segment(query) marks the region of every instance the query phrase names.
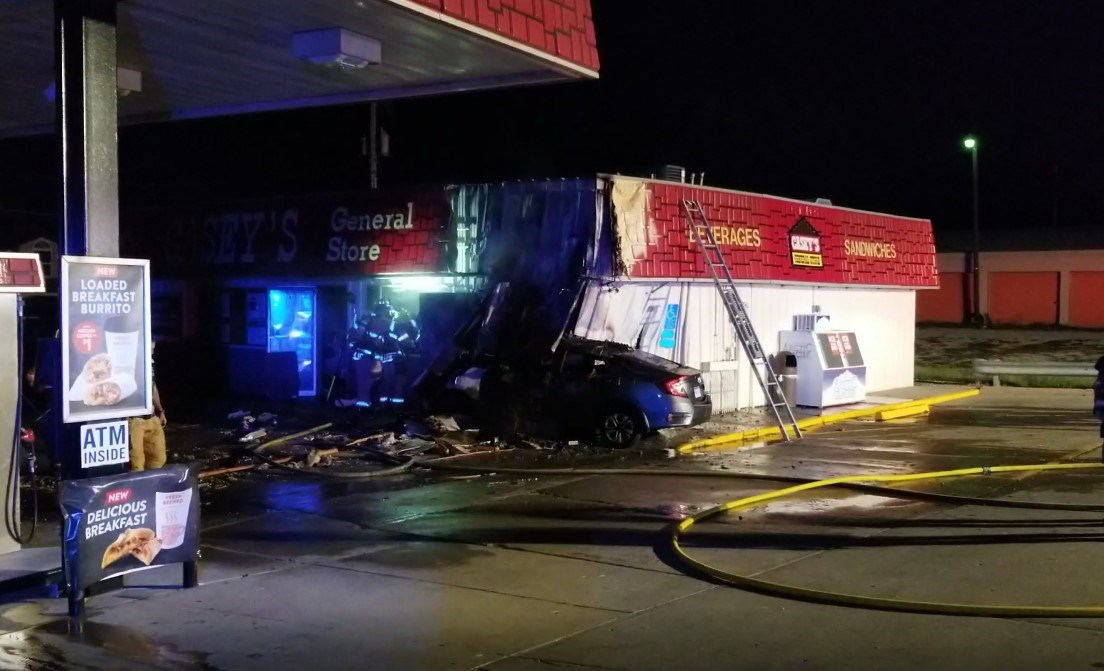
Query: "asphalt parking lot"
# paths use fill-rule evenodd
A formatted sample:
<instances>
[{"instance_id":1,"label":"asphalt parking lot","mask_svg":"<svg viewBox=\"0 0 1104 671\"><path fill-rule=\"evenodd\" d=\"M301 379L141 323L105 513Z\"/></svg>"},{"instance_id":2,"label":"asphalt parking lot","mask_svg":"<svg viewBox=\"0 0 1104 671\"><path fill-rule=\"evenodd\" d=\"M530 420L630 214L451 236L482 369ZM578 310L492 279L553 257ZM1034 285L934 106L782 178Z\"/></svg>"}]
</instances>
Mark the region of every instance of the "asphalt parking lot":
<instances>
[{"instance_id":1,"label":"asphalt parking lot","mask_svg":"<svg viewBox=\"0 0 1104 671\"><path fill-rule=\"evenodd\" d=\"M337 486L310 480L255 479L228 493L236 505L220 504L205 520L202 586L189 591L132 589L92 599L81 634L71 635L61 601L31 601L0 607L0 667L16 669L438 669L643 671L677 669L1012 669L1104 667L1104 619L1009 619L907 614L804 602L744 591L690 576L665 550L665 531L672 522L705 507L784 486L762 479L569 474L553 476L437 477ZM1104 588L1094 579L1104 537L1104 514L936 504L835 489L801 494L694 526L684 545L696 557L723 570L816 589L901 599L991 604L1104 605ZM1070 459L1100 461L1099 440L1086 391L1000 388L935 409L929 418L886 423L850 422L811 433L801 442L617 464L618 468L689 469L817 478L857 474L891 474ZM1103 503L1104 469L1083 471L984 475L909 486L959 496L1093 504Z\"/></svg>"}]
</instances>

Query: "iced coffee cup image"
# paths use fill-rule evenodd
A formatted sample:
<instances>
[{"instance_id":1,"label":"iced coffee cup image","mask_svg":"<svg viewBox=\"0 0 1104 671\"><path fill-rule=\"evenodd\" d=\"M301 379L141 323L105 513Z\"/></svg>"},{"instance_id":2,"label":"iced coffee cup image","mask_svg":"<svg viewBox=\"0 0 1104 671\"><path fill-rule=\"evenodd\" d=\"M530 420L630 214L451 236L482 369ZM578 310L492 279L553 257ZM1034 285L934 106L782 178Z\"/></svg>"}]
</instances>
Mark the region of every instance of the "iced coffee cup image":
<instances>
[{"instance_id":1,"label":"iced coffee cup image","mask_svg":"<svg viewBox=\"0 0 1104 671\"><path fill-rule=\"evenodd\" d=\"M104 324L104 337L108 356L110 357L114 372L118 374L128 374L133 378L138 367L138 359L141 352L141 320L134 312L129 315L115 316L107 319Z\"/></svg>"},{"instance_id":2,"label":"iced coffee cup image","mask_svg":"<svg viewBox=\"0 0 1104 671\"><path fill-rule=\"evenodd\" d=\"M156 536L161 539L163 549L170 549L178 547L183 544L186 532L192 493L191 489L180 492L157 492L155 504Z\"/></svg>"}]
</instances>

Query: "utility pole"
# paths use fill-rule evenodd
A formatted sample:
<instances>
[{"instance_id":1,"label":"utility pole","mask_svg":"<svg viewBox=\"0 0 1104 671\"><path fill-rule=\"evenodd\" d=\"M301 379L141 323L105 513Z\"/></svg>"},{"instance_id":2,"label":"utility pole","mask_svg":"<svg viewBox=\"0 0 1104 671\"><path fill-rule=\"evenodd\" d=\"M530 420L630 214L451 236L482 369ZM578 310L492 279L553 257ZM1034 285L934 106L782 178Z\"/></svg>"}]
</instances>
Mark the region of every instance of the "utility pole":
<instances>
[{"instance_id":1,"label":"utility pole","mask_svg":"<svg viewBox=\"0 0 1104 671\"><path fill-rule=\"evenodd\" d=\"M369 150L370 172L370 188L376 191L379 187L379 162L378 139L379 135L378 126L378 111L376 102L370 103L370 131Z\"/></svg>"},{"instance_id":2,"label":"utility pole","mask_svg":"<svg viewBox=\"0 0 1104 671\"><path fill-rule=\"evenodd\" d=\"M980 255L981 251L980 238L979 211L978 158L978 143L974 137L966 137L963 142L963 146L971 152L972 166L972 215L973 237L972 269L972 301L970 319L972 323L978 324L983 323L984 319L981 313L980 298Z\"/></svg>"}]
</instances>

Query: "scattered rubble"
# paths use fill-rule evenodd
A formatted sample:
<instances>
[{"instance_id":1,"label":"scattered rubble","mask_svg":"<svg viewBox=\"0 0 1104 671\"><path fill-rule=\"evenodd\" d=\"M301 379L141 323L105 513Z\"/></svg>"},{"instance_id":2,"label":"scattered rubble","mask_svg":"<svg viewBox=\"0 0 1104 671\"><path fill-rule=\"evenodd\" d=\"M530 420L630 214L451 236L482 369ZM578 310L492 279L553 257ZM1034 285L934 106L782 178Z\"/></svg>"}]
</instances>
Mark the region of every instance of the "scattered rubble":
<instances>
[{"instance_id":1,"label":"scattered rubble","mask_svg":"<svg viewBox=\"0 0 1104 671\"><path fill-rule=\"evenodd\" d=\"M442 416L432 416L426 419L426 423L433 432L439 434L460 432L462 430L456 420L452 417Z\"/></svg>"},{"instance_id":2,"label":"scattered rubble","mask_svg":"<svg viewBox=\"0 0 1104 671\"><path fill-rule=\"evenodd\" d=\"M278 476L280 469L253 456L249 448L332 420L336 425L268 449L265 455L280 466L317 472L333 469L334 473L364 471L394 466L410 459L455 459L518 450L560 460L586 455L595 449L576 440L556 441L535 438L532 433L516 433L505 438L488 436L479 428L482 418L464 410L419 417L356 415L343 417L331 407L300 406L275 412L242 408L221 416L212 424L170 424L167 434L171 463L197 463L204 490L223 489L235 478L254 471ZM38 488L47 491L56 490L59 482L55 473L45 471L38 474Z\"/></svg>"},{"instance_id":3,"label":"scattered rubble","mask_svg":"<svg viewBox=\"0 0 1104 671\"><path fill-rule=\"evenodd\" d=\"M242 443L246 443L255 442L267 436L268 433L266 429L262 428L248 433L238 439Z\"/></svg>"}]
</instances>

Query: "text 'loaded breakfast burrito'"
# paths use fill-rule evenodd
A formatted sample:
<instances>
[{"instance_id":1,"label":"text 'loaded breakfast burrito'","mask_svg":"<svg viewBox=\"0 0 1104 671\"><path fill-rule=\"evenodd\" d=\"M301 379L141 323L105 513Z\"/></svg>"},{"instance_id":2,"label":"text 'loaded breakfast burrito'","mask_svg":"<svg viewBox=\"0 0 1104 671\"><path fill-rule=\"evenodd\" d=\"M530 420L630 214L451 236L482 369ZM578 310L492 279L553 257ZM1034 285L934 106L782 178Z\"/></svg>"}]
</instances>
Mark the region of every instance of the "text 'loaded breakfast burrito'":
<instances>
[{"instance_id":1,"label":"text 'loaded breakfast burrito'","mask_svg":"<svg viewBox=\"0 0 1104 671\"><path fill-rule=\"evenodd\" d=\"M106 569L109 565L130 554L149 567L161 548L161 541L157 539L153 530L146 528L128 529L122 534L105 550L101 568Z\"/></svg>"}]
</instances>

